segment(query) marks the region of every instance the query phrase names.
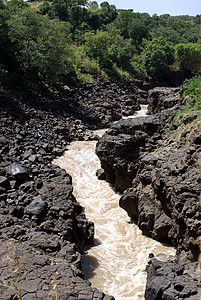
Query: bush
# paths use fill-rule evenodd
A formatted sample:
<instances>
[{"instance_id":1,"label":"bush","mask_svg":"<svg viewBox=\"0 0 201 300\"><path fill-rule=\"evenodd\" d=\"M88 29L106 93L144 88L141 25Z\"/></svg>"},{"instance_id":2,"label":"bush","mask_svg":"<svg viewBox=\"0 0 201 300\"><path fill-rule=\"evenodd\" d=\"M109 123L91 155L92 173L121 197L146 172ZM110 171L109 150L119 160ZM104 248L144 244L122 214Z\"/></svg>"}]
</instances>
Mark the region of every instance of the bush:
<instances>
[{"instance_id":1,"label":"bush","mask_svg":"<svg viewBox=\"0 0 201 300\"><path fill-rule=\"evenodd\" d=\"M196 71L201 72L201 44L192 44L194 43L184 44L182 43L175 46L176 61L179 66L180 69L183 70Z\"/></svg>"},{"instance_id":2,"label":"bush","mask_svg":"<svg viewBox=\"0 0 201 300\"><path fill-rule=\"evenodd\" d=\"M152 77L158 77L156 78L166 75L169 71L169 67L174 61L174 48L167 42L162 38L155 38L151 41L147 42L144 49L141 54L141 59L142 63L144 66L148 75Z\"/></svg>"}]
</instances>

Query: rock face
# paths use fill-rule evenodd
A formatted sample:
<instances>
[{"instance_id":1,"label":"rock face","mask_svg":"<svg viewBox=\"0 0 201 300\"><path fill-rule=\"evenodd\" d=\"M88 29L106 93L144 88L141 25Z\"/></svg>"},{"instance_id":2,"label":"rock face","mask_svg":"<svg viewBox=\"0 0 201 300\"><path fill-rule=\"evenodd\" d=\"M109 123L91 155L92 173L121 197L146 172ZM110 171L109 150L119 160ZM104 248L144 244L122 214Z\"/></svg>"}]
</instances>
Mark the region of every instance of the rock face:
<instances>
[{"instance_id":1,"label":"rock face","mask_svg":"<svg viewBox=\"0 0 201 300\"><path fill-rule=\"evenodd\" d=\"M147 283L145 295L146 300L158 300L189 299L196 300L200 299L201 292L199 287L200 274L196 273L198 269L198 263L189 263L198 260L201 231L201 212L199 200L201 191L200 168L199 164L201 146L200 139L200 129L197 122L188 123L195 119L194 114L192 119L184 121L185 126L174 133L168 135L164 130L165 124L169 122L170 110L150 116L133 119L122 120L112 125L102 138L98 142L96 152L100 159L107 180L123 193L119 203L120 207L126 210L131 219L135 221L144 234L162 242L168 243L176 246L180 260L163 262L153 259L149 262ZM155 103L150 112L154 112Z\"/></svg>"},{"instance_id":2,"label":"rock face","mask_svg":"<svg viewBox=\"0 0 201 300\"><path fill-rule=\"evenodd\" d=\"M149 90L148 95L148 114L153 114L158 113L166 109L168 109L176 105L177 104L181 103L181 99L179 97L179 88L159 87L155 87L157 88L151 89Z\"/></svg>"},{"instance_id":3,"label":"rock face","mask_svg":"<svg viewBox=\"0 0 201 300\"><path fill-rule=\"evenodd\" d=\"M201 295L201 289L197 287L200 280L200 272L198 269L198 263L190 263L183 265L179 262L171 261L165 262L165 263L154 258L149 262L147 269L148 276L145 294L145 299L148 300L152 299L153 300L162 299L166 300L185 299L196 300L200 299Z\"/></svg>"},{"instance_id":4,"label":"rock face","mask_svg":"<svg viewBox=\"0 0 201 300\"><path fill-rule=\"evenodd\" d=\"M198 257L199 249L196 240L201 234L201 218L199 202L199 198L201 190L200 173L198 162L200 151L200 146L199 142L194 142L199 140L198 135L199 129L192 127L188 127L188 130L180 134L176 133L171 139L162 136L162 129L167 118L165 113L141 118L125 120L119 122L113 125L99 141L96 150L108 181L114 184L117 189L124 192L120 200L120 206L126 210L131 219L136 221L143 233L153 238L163 242L167 242L177 246L178 252L184 254L189 260L196 260ZM185 134L185 143L183 141Z\"/></svg>"},{"instance_id":5,"label":"rock face","mask_svg":"<svg viewBox=\"0 0 201 300\"><path fill-rule=\"evenodd\" d=\"M159 115L144 117L139 117L132 119L123 119L116 123L112 124L110 128L104 136L97 142L96 152L100 159L102 168L104 169L107 181L115 185L116 188L122 192L127 188L132 186L132 182L136 175L139 165L139 159L142 154L155 149L157 140L161 139L161 131L162 125L166 117L164 114L157 114Z\"/></svg>"}]
</instances>

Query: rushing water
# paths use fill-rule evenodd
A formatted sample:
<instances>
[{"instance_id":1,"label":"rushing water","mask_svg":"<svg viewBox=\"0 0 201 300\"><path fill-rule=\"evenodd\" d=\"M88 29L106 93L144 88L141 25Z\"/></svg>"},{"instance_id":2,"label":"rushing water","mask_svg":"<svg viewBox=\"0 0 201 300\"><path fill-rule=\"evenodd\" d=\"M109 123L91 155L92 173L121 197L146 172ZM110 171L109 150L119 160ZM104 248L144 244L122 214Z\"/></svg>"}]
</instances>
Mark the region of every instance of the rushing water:
<instances>
[{"instance_id":1,"label":"rushing water","mask_svg":"<svg viewBox=\"0 0 201 300\"><path fill-rule=\"evenodd\" d=\"M118 206L120 195L115 193L107 182L98 180L95 174L96 170L100 168L100 163L98 158L95 154L96 141L73 141L63 156L54 160L54 164L58 165L66 170L72 176L73 180L74 194L78 202L85 208L85 212L88 219L93 221L95 225L95 246L91 248L83 258L82 268L86 279L90 280L93 286L108 294L113 295L116 300L133 300L144 299L144 292L146 281L146 275L145 268L148 261L148 256L150 252L156 255L160 253L164 254L161 258L165 255L175 255L175 250L149 238L144 236L136 225L130 222L130 219L125 211ZM145 106L136 116L145 115ZM103 134L104 130L95 132L100 135Z\"/></svg>"}]
</instances>

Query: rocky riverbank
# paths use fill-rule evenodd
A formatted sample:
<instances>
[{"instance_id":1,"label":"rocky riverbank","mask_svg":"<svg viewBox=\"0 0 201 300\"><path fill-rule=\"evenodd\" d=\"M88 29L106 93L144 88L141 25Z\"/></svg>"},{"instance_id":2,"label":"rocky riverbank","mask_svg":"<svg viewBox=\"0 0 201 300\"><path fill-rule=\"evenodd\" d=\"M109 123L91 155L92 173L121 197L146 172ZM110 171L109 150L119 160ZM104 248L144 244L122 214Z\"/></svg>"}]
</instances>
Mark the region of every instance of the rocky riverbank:
<instances>
[{"instance_id":1,"label":"rocky riverbank","mask_svg":"<svg viewBox=\"0 0 201 300\"><path fill-rule=\"evenodd\" d=\"M83 208L78 204L73 194L72 181L70 176L63 170L52 165L52 160L57 156L61 155L70 141L80 139L88 140L94 138L91 129L107 126L110 121L120 118L123 114L127 115L133 113L135 109L139 109L138 99L145 93L139 92L131 86L124 89L123 85L107 82L97 86L81 87L58 86L53 90L44 90L40 93L25 95L23 93L10 97L1 96L0 105L0 124L1 128L0 139L0 154L1 158L0 173L0 182L1 218L0 224L1 232L1 277L0 299L14 299L14 295L19 295L23 299L59 299L78 299L114 299L91 287L89 282L83 279L83 275L81 271L81 254L87 245L93 245L94 224L86 219Z\"/></svg>"},{"instance_id":2,"label":"rocky riverbank","mask_svg":"<svg viewBox=\"0 0 201 300\"><path fill-rule=\"evenodd\" d=\"M143 233L162 242L167 242L177 247L177 251L180 256L180 262L183 267L182 271L173 276L171 269L165 263L162 267L167 269L162 274L153 273L154 278L147 286L146 299L192 299L199 299L198 288L191 293L181 293L184 288L184 283L180 290L173 286L170 280L167 285L165 274L171 273L172 279L178 275L187 276L184 281L192 282L192 286L198 285L198 281L185 272L184 261L197 261L199 253L199 238L201 234L201 216L199 200L201 190L200 179L200 170L199 163L201 142L200 129L199 124L193 121L196 117L196 113L189 119L187 118L183 127L170 134L165 129L171 120L171 110L142 118L122 120L112 125L105 135L101 138L97 145L96 152L101 161L102 168L104 169L106 180L110 182L119 190L124 193L120 200L120 206L125 209L133 221L135 221ZM156 91L148 92L154 99L159 97L160 91ZM161 100L156 100L156 106L164 99L164 88L161 93ZM151 112L155 112L154 101L152 101L149 110ZM168 296L164 293L162 293L170 287L172 289ZM170 102L173 104L177 102L177 95L175 95L175 100ZM161 281L166 282L163 286ZM176 129L179 124L175 124ZM172 98L171 94L168 98Z\"/></svg>"}]
</instances>

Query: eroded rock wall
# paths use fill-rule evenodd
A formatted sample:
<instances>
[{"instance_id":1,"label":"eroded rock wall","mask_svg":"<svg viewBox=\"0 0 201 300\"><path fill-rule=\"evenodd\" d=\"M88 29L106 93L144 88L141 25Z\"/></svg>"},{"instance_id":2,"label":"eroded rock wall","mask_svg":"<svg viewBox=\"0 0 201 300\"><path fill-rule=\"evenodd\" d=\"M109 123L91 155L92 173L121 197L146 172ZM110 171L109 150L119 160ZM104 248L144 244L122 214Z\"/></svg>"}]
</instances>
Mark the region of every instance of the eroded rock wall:
<instances>
[{"instance_id":1,"label":"eroded rock wall","mask_svg":"<svg viewBox=\"0 0 201 300\"><path fill-rule=\"evenodd\" d=\"M196 240L201 233L200 213L199 198L201 190L200 173L198 162L200 151L200 130L192 125L185 134L185 143L182 143L182 134L177 133L170 139L162 134L162 129L166 120L166 113L140 118L123 120L111 126L110 130L99 140L96 150L99 157L107 179L110 182L119 190L124 192L120 200L120 206L126 210L131 219L136 221L143 233L157 240L170 243L178 247L180 254L183 250L190 260L197 259L199 251Z\"/></svg>"}]
</instances>

